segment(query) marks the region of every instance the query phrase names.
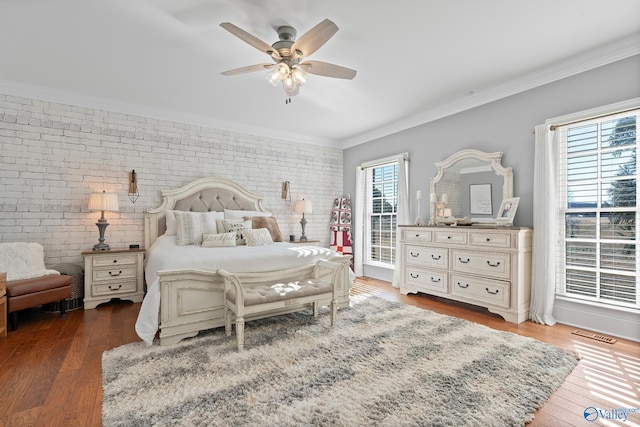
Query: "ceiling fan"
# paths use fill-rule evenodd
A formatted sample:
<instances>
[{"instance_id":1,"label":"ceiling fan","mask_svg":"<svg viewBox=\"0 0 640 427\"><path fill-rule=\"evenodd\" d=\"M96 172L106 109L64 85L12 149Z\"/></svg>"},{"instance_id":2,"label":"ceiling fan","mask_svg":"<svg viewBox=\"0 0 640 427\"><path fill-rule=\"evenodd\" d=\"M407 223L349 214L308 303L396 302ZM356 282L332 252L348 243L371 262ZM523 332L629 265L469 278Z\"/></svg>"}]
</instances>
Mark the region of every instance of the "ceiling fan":
<instances>
[{"instance_id":1,"label":"ceiling fan","mask_svg":"<svg viewBox=\"0 0 640 427\"><path fill-rule=\"evenodd\" d=\"M307 74L311 74L335 78L352 79L356 76L357 71L344 67L320 61L306 61L305 58L311 55L329 40L338 30L337 25L329 19L325 19L296 40L297 31L292 26L281 26L275 29L280 39L272 45L268 44L231 23L225 21L219 25L250 45L270 56L274 62L270 64L258 64L225 71L222 75L228 76L271 69L265 78L275 87L281 82L287 97L285 103L291 103L291 97L299 94L299 87L305 84L307 80Z\"/></svg>"}]
</instances>

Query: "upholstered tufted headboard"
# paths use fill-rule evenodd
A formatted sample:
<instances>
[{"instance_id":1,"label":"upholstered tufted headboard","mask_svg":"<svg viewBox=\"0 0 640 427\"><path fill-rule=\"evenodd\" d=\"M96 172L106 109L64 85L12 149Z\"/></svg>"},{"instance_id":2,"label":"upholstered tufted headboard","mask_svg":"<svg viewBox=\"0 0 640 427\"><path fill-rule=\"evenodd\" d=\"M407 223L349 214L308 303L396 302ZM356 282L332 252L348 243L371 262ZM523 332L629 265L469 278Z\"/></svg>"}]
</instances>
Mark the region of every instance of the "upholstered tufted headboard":
<instances>
[{"instance_id":1,"label":"upholstered tufted headboard","mask_svg":"<svg viewBox=\"0 0 640 427\"><path fill-rule=\"evenodd\" d=\"M145 247L149 248L157 238L166 232L166 210L174 210L200 212L215 211L224 211L224 209L243 210L265 211L262 206L262 197L247 190L238 184L225 178L215 177L206 177L194 181L180 188L172 190L162 190L163 203L157 208L149 209L145 215Z\"/></svg>"}]
</instances>

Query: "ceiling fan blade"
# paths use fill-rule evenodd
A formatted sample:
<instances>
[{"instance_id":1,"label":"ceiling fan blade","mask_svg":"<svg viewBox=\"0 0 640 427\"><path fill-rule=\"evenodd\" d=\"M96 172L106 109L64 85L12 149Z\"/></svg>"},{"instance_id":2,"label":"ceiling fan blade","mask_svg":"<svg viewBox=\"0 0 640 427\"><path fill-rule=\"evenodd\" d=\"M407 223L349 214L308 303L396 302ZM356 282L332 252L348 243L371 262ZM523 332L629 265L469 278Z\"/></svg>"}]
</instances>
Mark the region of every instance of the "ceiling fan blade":
<instances>
[{"instance_id":1,"label":"ceiling fan blade","mask_svg":"<svg viewBox=\"0 0 640 427\"><path fill-rule=\"evenodd\" d=\"M271 56L275 59L279 59L281 58L279 54L272 46L261 40L251 34L229 22L222 22L220 26L247 43L252 46L261 51Z\"/></svg>"},{"instance_id":2,"label":"ceiling fan blade","mask_svg":"<svg viewBox=\"0 0 640 427\"><path fill-rule=\"evenodd\" d=\"M247 73L266 70L273 67L276 64L257 64L255 65L247 66L243 67L222 72L221 74L226 76L230 76Z\"/></svg>"},{"instance_id":3,"label":"ceiling fan blade","mask_svg":"<svg viewBox=\"0 0 640 427\"><path fill-rule=\"evenodd\" d=\"M302 52L302 57L307 57L311 55L331 38L339 29L335 23L328 19L325 19L307 32L297 39L292 47L292 51L298 50Z\"/></svg>"},{"instance_id":4,"label":"ceiling fan blade","mask_svg":"<svg viewBox=\"0 0 640 427\"><path fill-rule=\"evenodd\" d=\"M358 71L344 67L320 61L307 61L299 64L307 73L317 75L335 78L348 79L353 79L356 75Z\"/></svg>"}]
</instances>

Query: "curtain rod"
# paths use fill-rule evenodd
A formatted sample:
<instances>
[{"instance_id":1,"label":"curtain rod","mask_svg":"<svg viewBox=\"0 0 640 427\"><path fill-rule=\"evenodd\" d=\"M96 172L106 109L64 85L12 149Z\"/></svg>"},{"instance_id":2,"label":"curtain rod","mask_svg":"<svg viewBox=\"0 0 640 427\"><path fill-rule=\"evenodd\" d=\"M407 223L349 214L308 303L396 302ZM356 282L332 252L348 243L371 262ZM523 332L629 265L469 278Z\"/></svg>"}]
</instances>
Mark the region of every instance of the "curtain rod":
<instances>
[{"instance_id":1,"label":"curtain rod","mask_svg":"<svg viewBox=\"0 0 640 427\"><path fill-rule=\"evenodd\" d=\"M605 114L602 114L584 118L579 120L572 121L564 123L553 125L550 126L550 130L554 130L558 127L566 126L568 125L575 124L591 120L610 116L624 113L632 111L638 110L640 107L636 106L631 108Z\"/></svg>"}]
</instances>

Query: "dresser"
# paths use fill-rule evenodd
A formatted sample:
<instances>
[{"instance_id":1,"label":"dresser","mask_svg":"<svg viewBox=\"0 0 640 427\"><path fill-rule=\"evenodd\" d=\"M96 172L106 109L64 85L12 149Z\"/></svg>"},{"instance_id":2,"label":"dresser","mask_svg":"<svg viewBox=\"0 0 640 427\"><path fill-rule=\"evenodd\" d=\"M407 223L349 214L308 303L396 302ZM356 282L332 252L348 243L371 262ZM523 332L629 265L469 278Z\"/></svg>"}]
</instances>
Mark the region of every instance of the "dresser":
<instances>
[{"instance_id":1,"label":"dresser","mask_svg":"<svg viewBox=\"0 0 640 427\"><path fill-rule=\"evenodd\" d=\"M500 315L509 322L520 323L528 319L530 299L532 230L528 228L467 226L463 227L433 226L400 226L401 238L400 250L402 254L400 292L404 294L420 292L480 306Z\"/></svg>"},{"instance_id":2,"label":"dresser","mask_svg":"<svg viewBox=\"0 0 640 427\"><path fill-rule=\"evenodd\" d=\"M92 309L102 303L107 302L114 298L118 298L138 302L142 301L144 294L144 249L114 249L107 251L90 251L82 252L85 266L85 286L84 309Z\"/></svg>"}]
</instances>

